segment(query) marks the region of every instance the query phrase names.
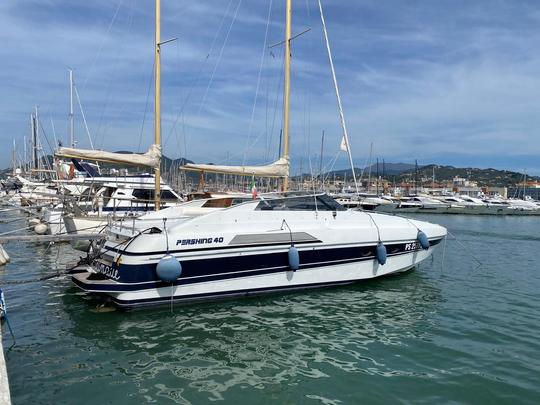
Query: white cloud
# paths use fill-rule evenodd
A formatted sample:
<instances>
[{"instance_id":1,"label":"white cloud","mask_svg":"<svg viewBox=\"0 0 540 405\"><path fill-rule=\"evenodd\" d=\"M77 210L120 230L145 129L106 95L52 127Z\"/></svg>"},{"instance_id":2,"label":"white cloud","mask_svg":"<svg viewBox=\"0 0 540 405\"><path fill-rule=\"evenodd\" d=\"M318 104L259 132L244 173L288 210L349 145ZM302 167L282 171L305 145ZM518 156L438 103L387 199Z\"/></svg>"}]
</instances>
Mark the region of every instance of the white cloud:
<instances>
[{"instance_id":1,"label":"white cloud","mask_svg":"<svg viewBox=\"0 0 540 405\"><path fill-rule=\"evenodd\" d=\"M540 122L536 111L540 94L540 57L533 51L540 38L540 15L532 3L496 2L442 2L386 3L366 1L325 2L335 61L356 161L363 164L371 141L375 142L377 153L388 161L425 159L469 155L473 166L476 156L501 168L522 161L514 157L540 154L537 132ZM90 128L103 148L113 149L137 148L145 107L147 111L142 149L151 141L153 101L146 99L152 66L153 5L136 1L75 3L63 0L9 1L0 3L0 57L3 63L0 73L0 138L4 144L28 132L28 115L35 104L39 105L45 117L53 116L58 134L65 136L68 102L67 67L73 67ZM177 156L184 151L178 148L177 134L187 133L189 158L204 162L225 160L226 151L260 161L277 150L281 113L279 78L281 70L281 47L271 49L276 58L267 55L249 148L245 150L266 21L268 2L243 2L202 107L200 107L238 0L206 2L163 2L163 39L179 36L179 41L163 47L163 135L168 138L166 154ZM311 24L313 30L293 42L292 155L298 158L317 155L321 130L327 130L325 162L331 160L338 149L341 130L316 7L312 7L309 19L304 4L295 5L295 33ZM275 2L270 29L270 43L279 42L283 31L281 2ZM0 150L0 162L8 166L9 150ZM119 3L121 7L110 31L106 31ZM176 116L189 92L182 119ZM79 116L77 131L86 147ZM216 43L207 59L213 39ZM170 127L177 121L176 133Z\"/></svg>"}]
</instances>

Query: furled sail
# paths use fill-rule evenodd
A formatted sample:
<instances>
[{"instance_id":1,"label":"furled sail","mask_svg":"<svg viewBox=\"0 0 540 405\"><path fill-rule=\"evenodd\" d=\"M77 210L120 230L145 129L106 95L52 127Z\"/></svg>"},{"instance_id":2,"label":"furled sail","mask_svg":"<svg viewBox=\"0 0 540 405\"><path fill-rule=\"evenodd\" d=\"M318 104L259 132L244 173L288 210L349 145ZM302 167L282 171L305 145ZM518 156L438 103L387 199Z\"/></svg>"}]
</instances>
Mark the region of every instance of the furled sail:
<instances>
[{"instance_id":1,"label":"furled sail","mask_svg":"<svg viewBox=\"0 0 540 405\"><path fill-rule=\"evenodd\" d=\"M57 156L78 159L84 159L114 163L122 163L137 166L159 167L161 155L161 147L154 143L145 154L132 154L116 153L104 151L79 149L63 147L59 147L55 154Z\"/></svg>"},{"instance_id":2,"label":"furled sail","mask_svg":"<svg viewBox=\"0 0 540 405\"><path fill-rule=\"evenodd\" d=\"M188 163L180 168L186 170L214 173L230 174L247 176L268 177L287 177L289 174L289 160L287 157L283 157L270 164L261 166L232 166L203 164L192 164Z\"/></svg>"}]
</instances>

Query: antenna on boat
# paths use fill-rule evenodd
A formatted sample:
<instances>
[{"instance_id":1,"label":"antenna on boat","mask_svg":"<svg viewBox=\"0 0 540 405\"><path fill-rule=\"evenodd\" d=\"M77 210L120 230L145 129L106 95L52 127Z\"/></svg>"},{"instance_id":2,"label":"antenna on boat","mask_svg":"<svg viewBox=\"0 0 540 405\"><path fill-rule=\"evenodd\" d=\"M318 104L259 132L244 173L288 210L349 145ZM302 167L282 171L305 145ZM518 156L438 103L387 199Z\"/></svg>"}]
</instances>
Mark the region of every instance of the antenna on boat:
<instances>
[{"instance_id":1,"label":"antenna on boat","mask_svg":"<svg viewBox=\"0 0 540 405\"><path fill-rule=\"evenodd\" d=\"M154 124L154 132L155 138L154 143L159 146L161 146L161 110L160 106L161 96L161 75L160 40L160 20L161 0L156 0L155 3L155 92L154 105L155 109ZM155 169L155 209L157 212L160 208L160 192L161 186L160 181L161 171L160 169L161 161L160 157L158 163Z\"/></svg>"},{"instance_id":2,"label":"antenna on boat","mask_svg":"<svg viewBox=\"0 0 540 405\"><path fill-rule=\"evenodd\" d=\"M290 72L291 50L291 34L292 12L292 0L286 0L286 15L285 36L284 73L284 100L283 123L283 153L282 157L288 160L289 158L289 115L290 93ZM289 175L284 177L283 187L283 191L288 191L289 183Z\"/></svg>"}]
</instances>

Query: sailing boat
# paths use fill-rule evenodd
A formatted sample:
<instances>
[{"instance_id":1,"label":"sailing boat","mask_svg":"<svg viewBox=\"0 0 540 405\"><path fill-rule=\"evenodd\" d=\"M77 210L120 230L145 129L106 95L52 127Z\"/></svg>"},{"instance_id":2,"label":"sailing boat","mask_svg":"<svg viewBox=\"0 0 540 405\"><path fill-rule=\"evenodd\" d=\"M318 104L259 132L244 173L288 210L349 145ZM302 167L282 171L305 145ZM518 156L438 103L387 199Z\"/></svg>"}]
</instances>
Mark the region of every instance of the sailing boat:
<instances>
[{"instance_id":1,"label":"sailing boat","mask_svg":"<svg viewBox=\"0 0 540 405\"><path fill-rule=\"evenodd\" d=\"M129 227L113 224L108 227L107 238L96 250L97 254L89 264L78 267L72 277L73 282L84 291L102 295L121 308L130 308L149 305L211 300L232 297L316 288L350 283L409 270L431 255L435 246L446 236L446 229L438 225L399 217L347 210L325 194L306 195L302 193L286 192L243 202L199 216L183 216L181 207L173 207L136 218ZM284 159L287 163L284 185L286 190L288 175L288 137L290 72L291 0L286 1L284 115ZM160 0L156 0L156 57L159 57L159 22ZM236 167L244 173L259 170L254 167ZM155 72L159 75L159 62ZM160 81L156 79L156 92Z\"/></svg>"},{"instance_id":2,"label":"sailing boat","mask_svg":"<svg viewBox=\"0 0 540 405\"><path fill-rule=\"evenodd\" d=\"M160 116L159 53L160 39L158 36L156 44L156 96L156 114L155 137L154 142L145 154L129 154L115 153L97 150L89 150L75 148L73 113L73 73L70 69L70 147L59 147L55 153L56 157L70 158L76 166L83 166L89 163L79 163L74 159L85 159L104 162L119 163L130 165L152 167L156 176L142 175L102 176L96 172L95 175L87 171L90 178L83 177L81 181L84 187L86 200L83 205L79 198L76 203L69 201L68 207L61 205L53 214L60 218L63 228L69 233L101 233L111 220L125 219L144 214L150 210L156 210L178 204L183 200L173 189L166 184L162 185L160 175L161 153L160 141L161 137ZM65 181L62 186L66 185Z\"/></svg>"}]
</instances>

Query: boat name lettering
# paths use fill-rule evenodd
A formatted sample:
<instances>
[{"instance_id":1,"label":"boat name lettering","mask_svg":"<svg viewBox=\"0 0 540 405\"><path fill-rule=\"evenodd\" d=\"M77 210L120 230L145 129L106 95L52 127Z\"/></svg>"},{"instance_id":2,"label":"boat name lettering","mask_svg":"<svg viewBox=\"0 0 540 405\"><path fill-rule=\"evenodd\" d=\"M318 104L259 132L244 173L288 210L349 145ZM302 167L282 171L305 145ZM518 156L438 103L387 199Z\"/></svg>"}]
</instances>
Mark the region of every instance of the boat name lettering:
<instances>
[{"instance_id":1,"label":"boat name lettering","mask_svg":"<svg viewBox=\"0 0 540 405\"><path fill-rule=\"evenodd\" d=\"M177 240L176 245L191 245L204 244L221 243L224 241L224 237L210 237L208 238L186 239Z\"/></svg>"},{"instance_id":2,"label":"boat name lettering","mask_svg":"<svg viewBox=\"0 0 540 405\"><path fill-rule=\"evenodd\" d=\"M414 243L409 243L405 244L405 249L403 250L408 251L419 250L421 247L419 242L412 242Z\"/></svg>"},{"instance_id":3,"label":"boat name lettering","mask_svg":"<svg viewBox=\"0 0 540 405\"><path fill-rule=\"evenodd\" d=\"M115 280L119 280L120 278L118 271L118 269L114 269L114 268L99 261L94 261L93 264L100 274L102 274L110 278Z\"/></svg>"}]
</instances>

